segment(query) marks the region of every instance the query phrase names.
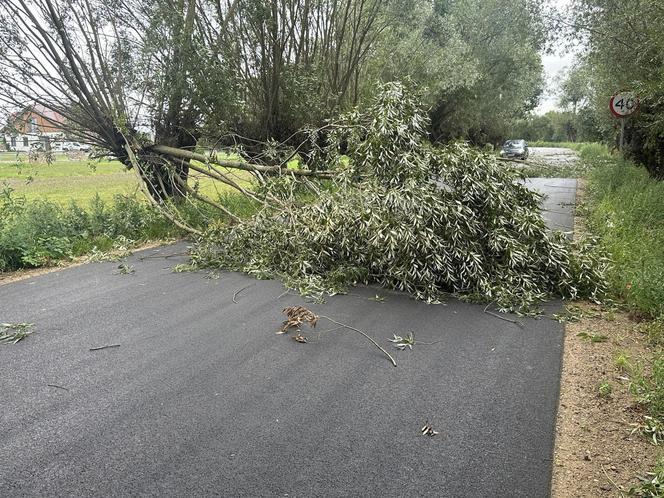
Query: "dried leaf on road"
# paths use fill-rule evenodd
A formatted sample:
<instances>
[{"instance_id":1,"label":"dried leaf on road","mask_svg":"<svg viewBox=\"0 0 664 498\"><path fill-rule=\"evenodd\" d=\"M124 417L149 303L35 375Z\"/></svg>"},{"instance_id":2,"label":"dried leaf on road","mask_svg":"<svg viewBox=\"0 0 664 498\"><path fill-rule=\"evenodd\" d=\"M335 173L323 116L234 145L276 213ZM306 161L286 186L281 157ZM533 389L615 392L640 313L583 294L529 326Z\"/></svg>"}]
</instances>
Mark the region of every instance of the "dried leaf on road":
<instances>
[{"instance_id":1,"label":"dried leaf on road","mask_svg":"<svg viewBox=\"0 0 664 498\"><path fill-rule=\"evenodd\" d=\"M287 316L287 320L283 322L280 332L283 333L287 333L290 328L295 328L299 332L302 323L308 323L312 328L315 327L318 321L318 316L303 306L293 306L282 309Z\"/></svg>"}]
</instances>

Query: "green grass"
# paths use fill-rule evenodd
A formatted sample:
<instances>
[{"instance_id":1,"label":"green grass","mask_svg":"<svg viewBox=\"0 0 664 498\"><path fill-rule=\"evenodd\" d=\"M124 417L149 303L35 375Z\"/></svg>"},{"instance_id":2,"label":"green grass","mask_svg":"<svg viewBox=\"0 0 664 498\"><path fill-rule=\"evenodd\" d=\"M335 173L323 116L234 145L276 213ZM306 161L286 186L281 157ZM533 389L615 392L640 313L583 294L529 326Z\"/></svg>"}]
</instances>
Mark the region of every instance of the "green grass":
<instances>
[{"instance_id":1,"label":"green grass","mask_svg":"<svg viewBox=\"0 0 664 498\"><path fill-rule=\"evenodd\" d=\"M97 197L106 202L110 202L118 195L132 195L140 191L137 179L132 171L127 171L119 161L105 160L71 160L66 155L56 153L54 162L50 165L44 162L30 163L24 153L18 156L14 153L0 153L0 185L6 184L18 195L24 196L28 201L37 200L49 200L65 206L72 201L85 205ZM189 184L193 186L197 184L200 192L216 200L235 189L208 178L201 178L192 173ZM219 169L243 187L248 187L251 183L251 176L249 172Z\"/></svg>"},{"instance_id":2,"label":"green grass","mask_svg":"<svg viewBox=\"0 0 664 498\"><path fill-rule=\"evenodd\" d=\"M614 159L592 169L589 178L590 201L589 228L601 237L602 244L614 262L610 275L610 283L614 293L625 301L635 310L652 317L664 315L664 183L650 178L646 170L626 161Z\"/></svg>"},{"instance_id":3,"label":"green grass","mask_svg":"<svg viewBox=\"0 0 664 498\"><path fill-rule=\"evenodd\" d=\"M51 164L43 162L30 164L25 156L20 156L17 162L15 154L1 153L0 158L0 183L9 185L18 195L23 195L28 200L50 200L64 205L73 200L86 205L97 195L104 201L111 201L115 195L132 193L137 190L138 184L133 173L125 170L124 166L117 161L100 160L69 160L63 155L56 155L56 161Z\"/></svg>"},{"instance_id":4,"label":"green grass","mask_svg":"<svg viewBox=\"0 0 664 498\"><path fill-rule=\"evenodd\" d=\"M134 172L126 170L120 162L105 160L73 160L62 154L57 154L53 163L29 162L26 156L13 153L0 153L0 272L29 267L47 266L74 257L92 253L97 254L123 246L149 241L182 236L185 234L154 211L142 194ZM190 185L202 193L223 204L239 217L248 217L257 210L256 204L229 186L199 175L191 174ZM178 208L189 225L206 229L211 223L222 225L229 221L215 209L202 202L180 204ZM251 187L251 176L248 172L221 169L234 181L245 188Z\"/></svg>"},{"instance_id":5,"label":"green grass","mask_svg":"<svg viewBox=\"0 0 664 498\"><path fill-rule=\"evenodd\" d=\"M637 485L630 488L627 492L628 496L634 496L644 498L661 498L664 494L664 457L660 457L654 470L639 478L640 483Z\"/></svg>"},{"instance_id":6,"label":"green grass","mask_svg":"<svg viewBox=\"0 0 664 498\"><path fill-rule=\"evenodd\" d=\"M640 362L633 362L623 353L615 359L616 367L630 374L630 391L645 411L634 427L654 444L664 444L664 182L651 178L645 169L625 160L600 156L590 170L589 179L588 225L591 231L599 235L603 248L608 252L613 263L609 275L611 288L615 297L624 300L632 310L655 320L643 322L639 327L654 350L653 359L646 359L646 367ZM661 460L654 471L641 479L641 484L630 489L628 495L633 496L664 496L664 468Z\"/></svg>"}]
</instances>

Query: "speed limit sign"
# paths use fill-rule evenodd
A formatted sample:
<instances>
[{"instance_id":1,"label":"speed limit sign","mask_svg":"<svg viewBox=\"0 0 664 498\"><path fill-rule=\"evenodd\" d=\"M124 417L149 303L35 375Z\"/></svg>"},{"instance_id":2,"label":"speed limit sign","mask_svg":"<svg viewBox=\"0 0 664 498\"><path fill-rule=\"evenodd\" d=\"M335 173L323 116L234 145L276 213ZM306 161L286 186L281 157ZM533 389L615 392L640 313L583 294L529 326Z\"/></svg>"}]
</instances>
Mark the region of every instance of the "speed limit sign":
<instances>
[{"instance_id":1,"label":"speed limit sign","mask_svg":"<svg viewBox=\"0 0 664 498\"><path fill-rule=\"evenodd\" d=\"M639 99L633 92L619 92L611 97L609 105L610 110L615 117L620 118L626 117L634 113L639 108Z\"/></svg>"}]
</instances>

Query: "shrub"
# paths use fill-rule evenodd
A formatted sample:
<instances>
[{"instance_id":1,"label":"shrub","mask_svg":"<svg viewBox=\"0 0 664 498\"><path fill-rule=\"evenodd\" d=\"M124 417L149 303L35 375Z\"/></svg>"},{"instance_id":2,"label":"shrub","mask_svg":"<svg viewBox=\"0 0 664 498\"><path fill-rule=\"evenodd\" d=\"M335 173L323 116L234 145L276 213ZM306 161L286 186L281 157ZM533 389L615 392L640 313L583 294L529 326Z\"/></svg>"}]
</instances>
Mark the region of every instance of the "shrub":
<instances>
[{"instance_id":1,"label":"shrub","mask_svg":"<svg viewBox=\"0 0 664 498\"><path fill-rule=\"evenodd\" d=\"M85 210L73 202L67 207L43 200L29 203L6 187L0 195L0 271L8 271L28 267L37 267L47 265L89 252L95 247L100 250L110 249L115 239L125 238L137 241L173 236L177 233L170 224L146 204L133 197L117 196L112 204L106 204L97 197L92 201L89 209Z\"/></svg>"},{"instance_id":2,"label":"shrub","mask_svg":"<svg viewBox=\"0 0 664 498\"><path fill-rule=\"evenodd\" d=\"M624 161L614 160L592 171L589 179L590 205L589 228L600 236L602 245L609 254L614 263L609 274L610 285L614 293L627 301L634 309L654 317L664 314L664 182L652 179L644 169Z\"/></svg>"}]
</instances>

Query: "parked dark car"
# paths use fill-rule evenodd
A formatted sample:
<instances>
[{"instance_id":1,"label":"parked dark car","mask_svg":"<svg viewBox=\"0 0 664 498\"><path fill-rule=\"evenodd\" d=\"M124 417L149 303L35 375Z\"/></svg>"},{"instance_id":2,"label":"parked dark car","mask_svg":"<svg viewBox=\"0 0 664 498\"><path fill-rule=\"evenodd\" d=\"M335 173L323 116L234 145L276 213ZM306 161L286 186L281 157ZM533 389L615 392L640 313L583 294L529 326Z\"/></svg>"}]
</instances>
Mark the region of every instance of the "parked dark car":
<instances>
[{"instance_id":1,"label":"parked dark car","mask_svg":"<svg viewBox=\"0 0 664 498\"><path fill-rule=\"evenodd\" d=\"M504 144L500 153L500 157L513 158L517 158L525 160L529 154L529 149L527 144L525 140L521 139L517 139L515 140L507 140Z\"/></svg>"}]
</instances>

